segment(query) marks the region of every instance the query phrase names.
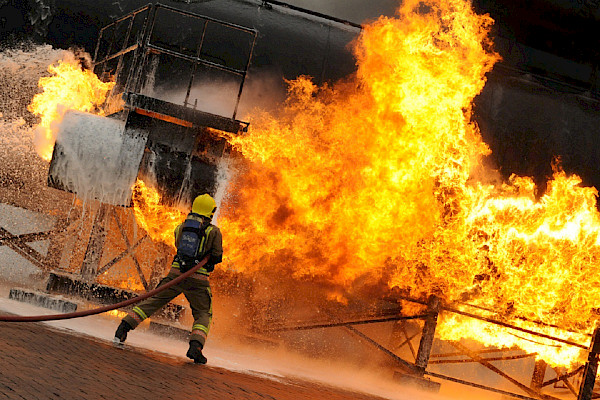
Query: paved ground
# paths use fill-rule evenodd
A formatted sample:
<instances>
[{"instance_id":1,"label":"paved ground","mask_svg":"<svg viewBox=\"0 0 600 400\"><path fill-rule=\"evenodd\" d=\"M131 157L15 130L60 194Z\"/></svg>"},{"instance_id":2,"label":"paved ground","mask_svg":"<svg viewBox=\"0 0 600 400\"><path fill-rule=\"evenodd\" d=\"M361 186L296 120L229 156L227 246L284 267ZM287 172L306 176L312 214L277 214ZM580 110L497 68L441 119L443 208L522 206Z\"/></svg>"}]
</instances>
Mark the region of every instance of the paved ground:
<instances>
[{"instance_id":1,"label":"paved ground","mask_svg":"<svg viewBox=\"0 0 600 400\"><path fill-rule=\"evenodd\" d=\"M359 400L380 399L378 397L348 392L311 382L273 380L212 367L196 365L158 353L140 351L133 348L120 349L94 338L62 331L37 323L0 323L0 399L178 399L298 399Z\"/></svg>"}]
</instances>

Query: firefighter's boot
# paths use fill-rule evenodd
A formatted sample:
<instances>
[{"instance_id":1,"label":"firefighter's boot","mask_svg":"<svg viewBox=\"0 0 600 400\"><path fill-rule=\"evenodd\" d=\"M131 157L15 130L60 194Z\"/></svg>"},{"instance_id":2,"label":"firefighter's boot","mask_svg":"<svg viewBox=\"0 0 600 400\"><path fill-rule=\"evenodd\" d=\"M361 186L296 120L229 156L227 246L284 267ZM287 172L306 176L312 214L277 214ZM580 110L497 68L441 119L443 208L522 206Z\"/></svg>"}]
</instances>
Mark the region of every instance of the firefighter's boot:
<instances>
[{"instance_id":1,"label":"firefighter's boot","mask_svg":"<svg viewBox=\"0 0 600 400\"><path fill-rule=\"evenodd\" d=\"M191 340L189 343L189 348L186 355L189 358L194 360L194 363L199 364L206 364L207 362L207 358L202 354L202 350L203 346L202 345L199 341L195 340Z\"/></svg>"},{"instance_id":2,"label":"firefighter's boot","mask_svg":"<svg viewBox=\"0 0 600 400\"><path fill-rule=\"evenodd\" d=\"M117 329L115 333L115 337L113 341L116 343L122 343L126 340L128 331L132 330L132 327L125 321L121 321L121 322Z\"/></svg>"}]
</instances>

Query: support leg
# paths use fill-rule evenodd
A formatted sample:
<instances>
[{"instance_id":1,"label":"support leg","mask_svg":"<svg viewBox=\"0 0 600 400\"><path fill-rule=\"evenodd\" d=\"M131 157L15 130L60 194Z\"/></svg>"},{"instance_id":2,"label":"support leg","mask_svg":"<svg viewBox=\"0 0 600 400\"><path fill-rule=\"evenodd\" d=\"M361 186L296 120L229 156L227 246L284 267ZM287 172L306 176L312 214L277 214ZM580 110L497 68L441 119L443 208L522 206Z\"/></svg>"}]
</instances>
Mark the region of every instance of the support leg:
<instances>
[{"instance_id":1,"label":"support leg","mask_svg":"<svg viewBox=\"0 0 600 400\"><path fill-rule=\"evenodd\" d=\"M537 360L534 367L530 388L537 391L541 391L542 386L544 381L545 374L547 366L546 362L543 360Z\"/></svg>"},{"instance_id":2,"label":"support leg","mask_svg":"<svg viewBox=\"0 0 600 400\"><path fill-rule=\"evenodd\" d=\"M431 296L428 303L428 309L427 311L428 315L425 321L420 342L418 351L417 353L415 365L424 373L429 361L430 356L435 334L440 306L440 299L435 296Z\"/></svg>"},{"instance_id":3,"label":"support leg","mask_svg":"<svg viewBox=\"0 0 600 400\"><path fill-rule=\"evenodd\" d=\"M598 359L600 351L600 328L596 328L593 335L587 362L585 366L582 379L579 390L578 400L591 400L593 397L593 393L598 367Z\"/></svg>"}]
</instances>

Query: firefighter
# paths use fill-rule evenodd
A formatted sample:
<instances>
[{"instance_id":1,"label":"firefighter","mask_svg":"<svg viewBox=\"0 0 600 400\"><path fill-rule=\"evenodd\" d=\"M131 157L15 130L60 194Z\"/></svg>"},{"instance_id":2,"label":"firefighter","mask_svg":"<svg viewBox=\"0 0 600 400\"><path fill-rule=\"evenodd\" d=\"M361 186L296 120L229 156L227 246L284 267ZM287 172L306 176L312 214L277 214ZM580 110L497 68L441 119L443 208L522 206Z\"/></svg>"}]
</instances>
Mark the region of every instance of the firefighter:
<instances>
[{"instance_id":1,"label":"firefighter","mask_svg":"<svg viewBox=\"0 0 600 400\"><path fill-rule=\"evenodd\" d=\"M222 236L219 228L211 223L216 207L216 202L210 195L204 194L195 198L190 212L183 223L174 230L177 252L168 275L159 283L158 287L174 279L194 266L207 255L209 256L207 263L190 277L178 284L152 296L134 307L130 313L124 317L116 331L114 341L119 344L126 340L128 331L135 329L140 323L180 294L184 294L190 305L194 320L189 342L189 349L185 355L196 363L204 364L208 361L202 352L209 330L212 317L212 296L209 281L209 275L214 269L215 265L222 261Z\"/></svg>"}]
</instances>

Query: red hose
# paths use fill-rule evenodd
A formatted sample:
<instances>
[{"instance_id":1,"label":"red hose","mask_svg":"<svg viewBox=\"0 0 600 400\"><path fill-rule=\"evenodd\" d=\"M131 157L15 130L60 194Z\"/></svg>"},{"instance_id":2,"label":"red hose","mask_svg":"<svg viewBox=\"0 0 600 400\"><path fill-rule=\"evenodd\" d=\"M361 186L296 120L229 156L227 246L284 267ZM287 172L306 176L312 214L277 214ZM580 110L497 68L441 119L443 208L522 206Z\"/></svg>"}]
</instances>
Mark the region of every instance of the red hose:
<instances>
[{"instance_id":1,"label":"red hose","mask_svg":"<svg viewBox=\"0 0 600 400\"><path fill-rule=\"evenodd\" d=\"M55 320L70 319L83 317L98 314L127 306L141 301L177 284L191 275L206 264L208 257L207 256L191 269L169 282L150 291L133 298L118 303L97 308L89 310L75 312L62 314L30 316L6 315L0 315L0 322L37 322Z\"/></svg>"}]
</instances>

